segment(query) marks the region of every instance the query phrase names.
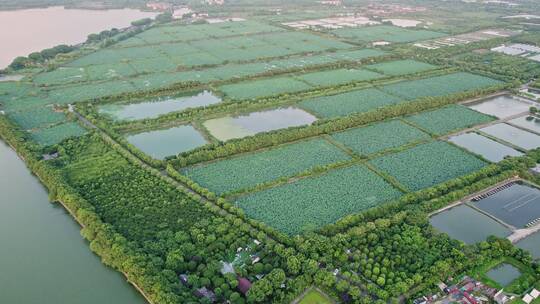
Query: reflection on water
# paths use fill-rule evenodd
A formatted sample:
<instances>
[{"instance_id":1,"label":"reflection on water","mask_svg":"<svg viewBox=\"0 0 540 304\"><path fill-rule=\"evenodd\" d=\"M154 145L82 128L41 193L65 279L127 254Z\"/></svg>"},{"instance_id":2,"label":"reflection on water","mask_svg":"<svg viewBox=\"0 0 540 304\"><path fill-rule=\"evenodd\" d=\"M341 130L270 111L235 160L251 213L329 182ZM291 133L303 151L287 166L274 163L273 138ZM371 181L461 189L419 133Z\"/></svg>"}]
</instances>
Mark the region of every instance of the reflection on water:
<instances>
[{"instance_id":1,"label":"reflection on water","mask_svg":"<svg viewBox=\"0 0 540 304\"><path fill-rule=\"evenodd\" d=\"M0 11L0 39L1 43L0 60L0 69L7 66L16 56L25 56L32 52L62 44L75 44L84 42L89 34L113 28L121 28L129 26L131 21L147 17L154 17L155 13L147 12L131 9L98 10L66 9L61 7L52 7L48 8L6 11Z\"/></svg>"},{"instance_id":2,"label":"reflection on water","mask_svg":"<svg viewBox=\"0 0 540 304\"><path fill-rule=\"evenodd\" d=\"M507 263L503 263L489 270L486 274L488 277L496 282L500 285L504 287L508 286L513 281L521 276L521 272L515 267Z\"/></svg>"},{"instance_id":3,"label":"reflection on water","mask_svg":"<svg viewBox=\"0 0 540 304\"><path fill-rule=\"evenodd\" d=\"M254 135L261 132L266 132L279 129L297 126L308 125L317 120L316 117L305 111L292 107L280 108L272 110L251 113L234 117L228 116L207 121L203 124L213 136L222 141Z\"/></svg>"},{"instance_id":4,"label":"reflection on water","mask_svg":"<svg viewBox=\"0 0 540 304\"><path fill-rule=\"evenodd\" d=\"M503 95L490 98L471 104L467 105L470 108L485 114L492 115L502 119L518 114L523 113L528 111L531 105L524 101L520 99L513 97L509 95Z\"/></svg>"},{"instance_id":5,"label":"reflection on water","mask_svg":"<svg viewBox=\"0 0 540 304\"><path fill-rule=\"evenodd\" d=\"M528 150L533 149L540 147L540 136L503 123L499 123L491 126L480 129L478 130L484 133L492 136L499 139L516 146L520 148Z\"/></svg>"},{"instance_id":6,"label":"reflection on water","mask_svg":"<svg viewBox=\"0 0 540 304\"><path fill-rule=\"evenodd\" d=\"M186 96L169 97L161 99L147 101L138 103L126 104L114 104L104 105L100 107L99 112L102 113L107 114L118 120L132 120L154 118L167 113L185 110L191 108L203 107L221 102L220 98L216 96L211 92L207 91L204 91L197 94Z\"/></svg>"},{"instance_id":7,"label":"reflection on water","mask_svg":"<svg viewBox=\"0 0 540 304\"><path fill-rule=\"evenodd\" d=\"M520 156L524 154L514 149L499 143L495 141L475 133L468 133L449 138L449 141L470 151L476 154L480 155L486 159L493 162L498 162L502 160L508 156Z\"/></svg>"}]
</instances>

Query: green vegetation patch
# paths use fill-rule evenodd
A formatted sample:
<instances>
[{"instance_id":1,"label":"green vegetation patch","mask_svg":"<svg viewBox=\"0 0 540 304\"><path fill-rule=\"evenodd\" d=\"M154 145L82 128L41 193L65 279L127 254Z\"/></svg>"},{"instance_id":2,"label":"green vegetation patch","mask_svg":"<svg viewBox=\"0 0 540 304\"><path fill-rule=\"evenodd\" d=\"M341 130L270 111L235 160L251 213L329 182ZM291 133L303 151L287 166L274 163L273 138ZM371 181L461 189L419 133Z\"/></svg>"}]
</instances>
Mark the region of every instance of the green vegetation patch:
<instances>
[{"instance_id":1,"label":"green vegetation patch","mask_svg":"<svg viewBox=\"0 0 540 304\"><path fill-rule=\"evenodd\" d=\"M311 88L308 84L290 77L277 77L279 78L274 78L252 81L242 82L234 84L226 85L219 87L219 90L223 92L227 97L240 100L245 99L249 99L286 93L291 93L308 90Z\"/></svg>"},{"instance_id":2,"label":"green vegetation patch","mask_svg":"<svg viewBox=\"0 0 540 304\"><path fill-rule=\"evenodd\" d=\"M401 152L380 157L370 161L374 166L392 176L411 191L414 191L430 187L435 185L467 174L480 169L487 165L485 162L462 150L445 142L438 141L420 145Z\"/></svg>"},{"instance_id":3,"label":"green vegetation patch","mask_svg":"<svg viewBox=\"0 0 540 304\"><path fill-rule=\"evenodd\" d=\"M340 94L309 99L300 102L299 106L324 118L333 118L352 114L365 112L392 105L402 102L404 100L373 88L368 89L358 90Z\"/></svg>"},{"instance_id":4,"label":"green vegetation patch","mask_svg":"<svg viewBox=\"0 0 540 304\"><path fill-rule=\"evenodd\" d=\"M61 112L55 112L51 107L42 106L38 107L34 107L26 111L23 111L8 113L8 117L18 124L21 128L26 130L45 127L62 122L66 121L66 116Z\"/></svg>"},{"instance_id":5,"label":"green vegetation patch","mask_svg":"<svg viewBox=\"0 0 540 304\"><path fill-rule=\"evenodd\" d=\"M135 91L135 87L130 82L119 80L110 81L99 83L91 83L54 89L49 92L48 100L50 104L65 104L91 100L102 97L115 95Z\"/></svg>"},{"instance_id":6,"label":"green vegetation patch","mask_svg":"<svg viewBox=\"0 0 540 304\"><path fill-rule=\"evenodd\" d=\"M377 79L384 77L384 76L378 73L360 69L336 69L338 70L333 70L316 72L305 74L298 76L298 78L312 85L317 86L327 86L344 84L353 82L366 81Z\"/></svg>"},{"instance_id":7,"label":"green vegetation patch","mask_svg":"<svg viewBox=\"0 0 540 304\"><path fill-rule=\"evenodd\" d=\"M357 153L361 155L367 155L380 152L386 150L396 148L411 143L430 139L431 137L418 129L396 120L386 122L378 123L365 127L352 129L332 135L332 138L350 148Z\"/></svg>"},{"instance_id":8,"label":"green vegetation patch","mask_svg":"<svg viewBox=\"0 0 540 304\"><path fill-rule=\"evenodd\" d=\"M244 209L247 215L261 221L286 233L295 234L305 230L311 230L333 222L346 215L366 209L401 196L401 192L394 188L379 176L362 165L354 165L349 167L334 170L317 177L302 179L292 183L255 193L238 199L239 206Z\"/></svg>"},{"instance_id":9,"label":"green vegetation patch","mask_svg":"<svg viewBox=\"0 0 540 304\"><path fill-rule=\"evenodd\" d=\"M369 69L391 76L397 76L411 74L433 70L438 68L437 66L413 60L400 60L396 61L391 61L367 66L364 68Z\"/></svg>"},{"instance_id":10,"label":"green vegetation patch","mask_svg":"<svg viewBox=\"0 0 540 304\"><path fill-rule=\"evenodd\" d=\"M298 303L299 304L331 304L333 303L328 297L317 290L315 289L310 289L303 297Z\"/></svg>"},{"instance_id":11,"label":"green vegetation patch","mask_svg":"<svg viewBox=\"0 0 540 304\"><path fill-rule=\"evenodd\" d=\"M181 172L202 186L218 194L249 188L284 177L292 176L307 170L350 159L348 155L335 146L322 139L313 140L291 144L270 150L251 154L243 155L233 158L210 163L205 165L186 168Z\"/></svg>"},{"instance_id":12,"label":"green vegetation patch","mask_svg":"<svg viewBox=\"0 0 540 304\"><path fill-rule=\"evenodd\" d=\"M486 77L463 72L455 73L439 76L410 81L406 81L385 86L380 89L385 92L411 100L426 97L433 97L444 96L478 89L482 89L502 84L502 82Z\"/></svg>"},{"instance_id":13,"label":"green vegetation patch","mask_svg":"<svg viewBox=\"0 0 540 304\"><path fill-rule=\"evenodd\" d=\"M332 33L340 37L366 42L383 41L398 43L415 42L413 41L426 40L441 37L447 35L442 33L425 30L415 30L402 28L394 26L382 25L378 26L371 26L351 28L345 28L333 30Z\"/></svg>"},{"instance_id":14,"label":"green vegetation patch","mask_svg":"<svg viewBox=\"0 0 540 304\"><path fill-rule=\"evenodd\" d=\"M406 120L435 135L444 135L458 130L468 128L477 125L486 123L494 120L493 117L480 113L461 105L451 105L446 107L432 111L420 113L406 118Z\"/></svg>"},{"instance_id":15,"label":"green vegetation patch","mask_svg":"<svg viewBox=\"0 0 540 304\"><path fill-rule=\"evenodd\" d=\"M48 146L52 145L57 144L68 138L73 137L78 137L84 135L87 131L75 122L68 122L48 128L44 129L40 129L31 133L31 137L39 144L43 146Z\"/></svg>"}]
</instances>

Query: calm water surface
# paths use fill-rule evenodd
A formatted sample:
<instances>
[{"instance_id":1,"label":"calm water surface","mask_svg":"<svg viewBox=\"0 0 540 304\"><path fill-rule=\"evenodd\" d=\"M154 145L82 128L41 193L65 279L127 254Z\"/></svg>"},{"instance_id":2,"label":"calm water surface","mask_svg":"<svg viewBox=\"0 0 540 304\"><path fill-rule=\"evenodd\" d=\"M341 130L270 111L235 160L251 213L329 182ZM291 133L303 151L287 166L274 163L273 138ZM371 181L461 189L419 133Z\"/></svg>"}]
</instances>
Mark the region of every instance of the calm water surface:
<instances>
[{"instance_id":1,"label":"calm water surface","mask_svg":"<svg viewBox=\"0 0 540 304\"><path fill-rule=\"evenodd\" d=\"M518 247L529 251L532 255L534 259L540 259L540 232L537 232L519 241L516 245Z\"/></svg>"},{"instance_id":2,"label":"calm water surface","mask_svg":"<svg viewBox=\"0 0 540 304\"><path fill-rule=\"evenodd\" d=\"M504 287L509 285L513 281L521 276L521 272L515 267L509 264L503 263L490 270L486 273L487 276L496 282L500 285Z\"/></svg>"},{"instance_id":3,"label":"calm water surface","mask_svg":"<svg viewBox=\"0 0 540 304\"><path fill-rule=\"evenodd\" d=\"M221 102L221 99L208 91L204 91L197 94L193 94L186 96L169 97L165 98L137 103L127 104L111 104L100 107L99 112L109 115L117 120L133 120L151 118L155 118L161 115L173 112L185 110L191 108L203 107Z\"/></svg>"},{"instance_id":4,"label":"calm water surface","mask_svg":"<svg viewBox=\"0 0 540 304\"><path fill-rule=\"evenodd\" d=\"M254 135L261 132L266 132L279 129L297 126L307 125L311 124L317 120L315 116L303 110L292 107L281 108L265 111L255 112L244 115L234 116L236 117L228 116L207 121L203 124L215 138L222 141Z\"/></svg>"},{"instance_id":5,"label":"calm water surface","mask_svg":"<svg viewBox=\"0 0 540 304\"><path fill-rule=\"evenodd\" d=\"M467 105L470 108L483 113L501 118L506 118L510 116L526 112L528 111L531 105L523 100L517 98L510 95L503 95L490 98L477 102Z\"/></svg>"},{"instance_id":6,"label":"calm water surface","mask_svg":"<svg viewBox=\"0 0 540 304\"><path fill-rule=\"evenodd\" d=\"M534 134L504 123L497 124L480 129L478 130L487 134L523 149L529 150L534 149L540 147L540 136Z\"/></svg>"},{"instance_id":7,"label":"calm water surface","mask_svg":"<svg viewBox=\"0 0 540 304\"><path fill-rule=\"evenodd\" d=\"M49 203L46 190L29 171L17 156L4 142L0 141L0 243L0 303L13 303L36 304L50 303L91 304L99 303L106 304L139 304L146 303L143 299L121 274L108 268L101 263L99 258L93 254L79 233L80 227L61 206Z\"/></svg>"},{"instance_id":8,"label":"calm water surface","mask_svg":"<svg viewBox=\"0 0 540 304\"><path fill-rule=\"evenodd\" d=\"M486 159L493 162L498 162L502 160L508 156L519 156L523 155L523 153L485 137L475 133L468 133L449 138L449 141L470 151L476 154L480 155Z\"/></svg>"},{"instance_id":9,"label":"calm water surface","mask_svg":"<svg viewBox=\"0 0 540 304\"><path fill-rule=\"evenodd\" d=\"M127 139L130 143L155 159L164 159L165 157L174 155L194 149L207 143L204 137L194 128L190 125L185 125L162 130L155 130L132 135L128 136Z\"/></svg>"},{"instance_id":10,"label":"calm water surface","mask_svg":"<svg viewBox=\"0 0 540 304\"><path fill-rule=\"evenodd\" d=\"M431 217L430 220L431 225L438 230L447 234L452 238L460 240L468 244L473 244L485 240L488 236L493 235L503 238L511 234L511 231L501 224L487 216L466 205L460 205L437 214Z\"/></svg>"},{"instance_id":11,"label":"calm water surface","mask_svg":"<svg viewBox=\"0 0 540 304\"><path fill-rule=\"evenodd\" d=\"M87 35L109 29L128 27L133 20L156 16L153 12L143 12L133 9L96 10L68 9L61 7L49 7L51 8L30 9L7 11L0 11L0 69L7 66L16 56L25 56L32 52L62 44L77 44L86 40Z\"/></svg>"}]
</instances>

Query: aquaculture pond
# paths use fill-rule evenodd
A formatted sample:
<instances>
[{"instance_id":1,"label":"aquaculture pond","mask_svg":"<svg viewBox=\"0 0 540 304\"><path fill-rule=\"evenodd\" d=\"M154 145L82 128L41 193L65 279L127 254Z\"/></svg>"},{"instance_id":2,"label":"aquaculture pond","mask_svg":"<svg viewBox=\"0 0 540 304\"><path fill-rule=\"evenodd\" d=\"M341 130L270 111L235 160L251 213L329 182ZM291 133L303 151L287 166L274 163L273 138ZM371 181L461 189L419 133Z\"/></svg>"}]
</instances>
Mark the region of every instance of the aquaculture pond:
<instances>
[{"instance_id":1,"label":"aquaculture pond","mask_svg":"<svg viewBox=\"0 0 540 304\"><path fill-rule=\"evenodd\" d=\"M66 211L58 204L49 203L47 191L31 173L13 151L4 142L0 141L0 239L3 243L0 247L0 303L20 303L31 304L54 303L91 304L97 303L110 304L141 304L146 302L121 274L103 265L98 257L92 253L87 242L80 235L80 227Z\"/></svg>"},{"instance_id":2,"label":"aquaculture pond","mask_svg":"<svg viewBox=\"0 0 540 304\"><path fill-rule=\"evenodd\" d=\"M0 82L15 81L19 81L25 77L24 75L0 75Z\"/></svg>"},{"instance_id":3,"label":"aquaculture pond","mask_svg":"<svg viewBox=\"0 0 540 304\"><path fill-rule=\"evenodd\" d=\"M521 276L521 272L517 268L512 265L505 263L503 263L489 270L486 274L487 278L488 277L500 285L500 286L505 287Z\"/></svg>"},{"instance_id":4,"label":"aquaculture pond","mask_svg":"<svg viewBox=\"0 0 540 304\"><path fill-rule=\"evenodd\" d=\"M204 137L194 128L190 125L185 125L163 130L157 130L145 132L128 136L127 138L128 142L152 157L156 159L160 159L194 149L207 143Z\"/></svg>"},{"instance_id":5,"label":"aquaculture pond","mask_svg":"<svg viewBox=\"0 0 540 304\"><path fill-rule=\"evenodd\" d=\"M434 215L430 218L431 225L438 230L447 234L452 238L460 240L468 244L473 244L485 240L488 236L493 235L503 238L511 234L511 231L503 225L491 218L466 205L462 204Z\"/></svg>"},{"instance_id":6,"label":"aquaculture pond","mask_svg":"<svg viewBox=\"0 0 540 304\"><path fill-rule=\"evenodd\" d=\"M490 139L475 133L467 133L460 135L454 136L449 138L449 141L473 153L480 155L484 158L490 161L494 162L498 162L502 160L508 156L520 156L524 154L521 152Z\"/></svg>"},{"instance_id":7,"label":"aquaculture pond","mask_svg":"<svg viewBox=\"0 0 540 304\"><path fill-rule=\"evenodd\" d=\"M540 232L537 232L519 241L515 244L518 247L526 250L530 252L532 255L534 259L540 259Z\"/></svg>"},{"instance_id":8,"label":"aquaculture pond","mask_svg":"<svg viewBox=\"0 0 540 304\"><path fill-rule=\"evenodd\" d=\"M500 118L505 118L522 113L527 112L531 105L528 103L516 97L509 95L503 95L499 96L493 97L486 99L467 105L470 108L480 112Z\"/></svg>"},{"instance_id":9,"label":"aquaculture pond","mask_svg":"<svg viewBox=\"0 0 540 304\"><path fill-rule=\"evenodd\" d=\"M474 206L495 217L517 228L522 228L528 226L526 225L540 217L540 190L537 188L525 183L515 183L510 186L500 190L493 194L485 198L475 202L471 202Z\"/></svg>"},{"instance_id":10,"label":"aquaculture pond","mask_svg":"<svg viewBox=\"0 0 540 304\"><path fill-rule=\"evenodd\" d=\"M490 135L520 148L528 150L533 149L540 147L540 136L534 134L504 123L498 124L483 128L478 130L484 133Z\"/></svg>"},{"instance_id":11,"label":"aquaculture pond","mask_svg":"<svg viewBox=\"0 0 540 304\"><path fill-rule=\"evenodd\" d=\"M209 131L211 135L221 141L225 141L236 138L240 138L253 135L262 132L266 132L285 128L312 124L317 118L311 114L303 110L293 107L281 108L265 111L255 112L243 115L235 116L228 116L209 120L204 123L205 128Z\"/></svg>"},{"instance_id":12,"label":"aquaculture pond","mask_svg":"<svg viewBox=\"0 0 540 304\"><path fill-rule=\"evenodd\" d=\"M524 116L514 119L510 120L509 123L515 126L516 126L529 130L538 134L540 134L540 119L532 117L533 116Z\"/></svg>"},{"instance_id":13,"label":"aquaculture pond","mask_svg":"<svg viewBox=\"0 0 540 304\"><path fill-rule=\"evenodd\" d=\"M116 120L134 120L154 118L167 113L181 111L192 108L203 107L215 104L221 102L221 98L217 97L211 91L203 91L198 93L180 96L158 98L137 103L123 104L108 104L99 107L99 113L105 114L110 116Z\"/></svg>"}]
</instances>

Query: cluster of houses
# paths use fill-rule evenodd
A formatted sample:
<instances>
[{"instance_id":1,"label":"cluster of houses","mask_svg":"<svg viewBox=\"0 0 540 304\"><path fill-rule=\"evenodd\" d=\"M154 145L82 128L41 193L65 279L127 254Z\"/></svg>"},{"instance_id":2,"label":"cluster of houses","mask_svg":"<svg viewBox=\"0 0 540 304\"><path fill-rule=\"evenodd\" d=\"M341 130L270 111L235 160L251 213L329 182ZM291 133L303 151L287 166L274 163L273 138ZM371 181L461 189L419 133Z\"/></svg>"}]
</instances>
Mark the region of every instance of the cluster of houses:
<instances>
[{"instance_id":1,"label":"cluster of houses","mask_svg":"<svg viewBox=\"0 0 540 304\"><path fill-rule=\"evenodd\" d=\"M452 303L469 304L481 304L490 303L505 304L515 299L515 296L507 294L502 290L495 289L486 285L481 282L467 276L465 276L456 284L450 285L440 282L438 286L441 292L436 294L421 297L413 301L414 304L448 304ZM448 281L452 281L451 277Z\"/></svg>"},{"instance_id":2,"label":"cluster of houses","mask_svg":"<svg viewBox=\"0 0 540 304\"><path fill-rule=\"evenodd\" d=\"M533 288L530 292L526 294L522 297L522 301L527 304L529 304L533 301L540 297L540 291L536 290L538 289Z\"/></svg>"},{"instance_id":3,"label":"cluster of houses","mask_svg":"<svg viewBox=\"0 0 540 304\"><path fill-rule=\"evenodd\" d=\"M252 247L248 245L247 247L238 247L234 261L231 262L221 261L222 266L220 272L224 275L229 273L236 274L235 267L242 267L247 263L255 264L261 260L257 253L253 253ZM206 287L202 287L194 290L194 295L200 298L205 298L213 304L216 300L216 295L212 290ZM247 278L237 275L238 284L237 289L241 294L246 295L252 286L252 282ZM188 274L180 274L179 279L182 285L189 287ZM257 240L253 240L255 245L259 245L262 243ZM256 275L257 279L261 279L263 275Z\"/></svg>"}]
</instances>

